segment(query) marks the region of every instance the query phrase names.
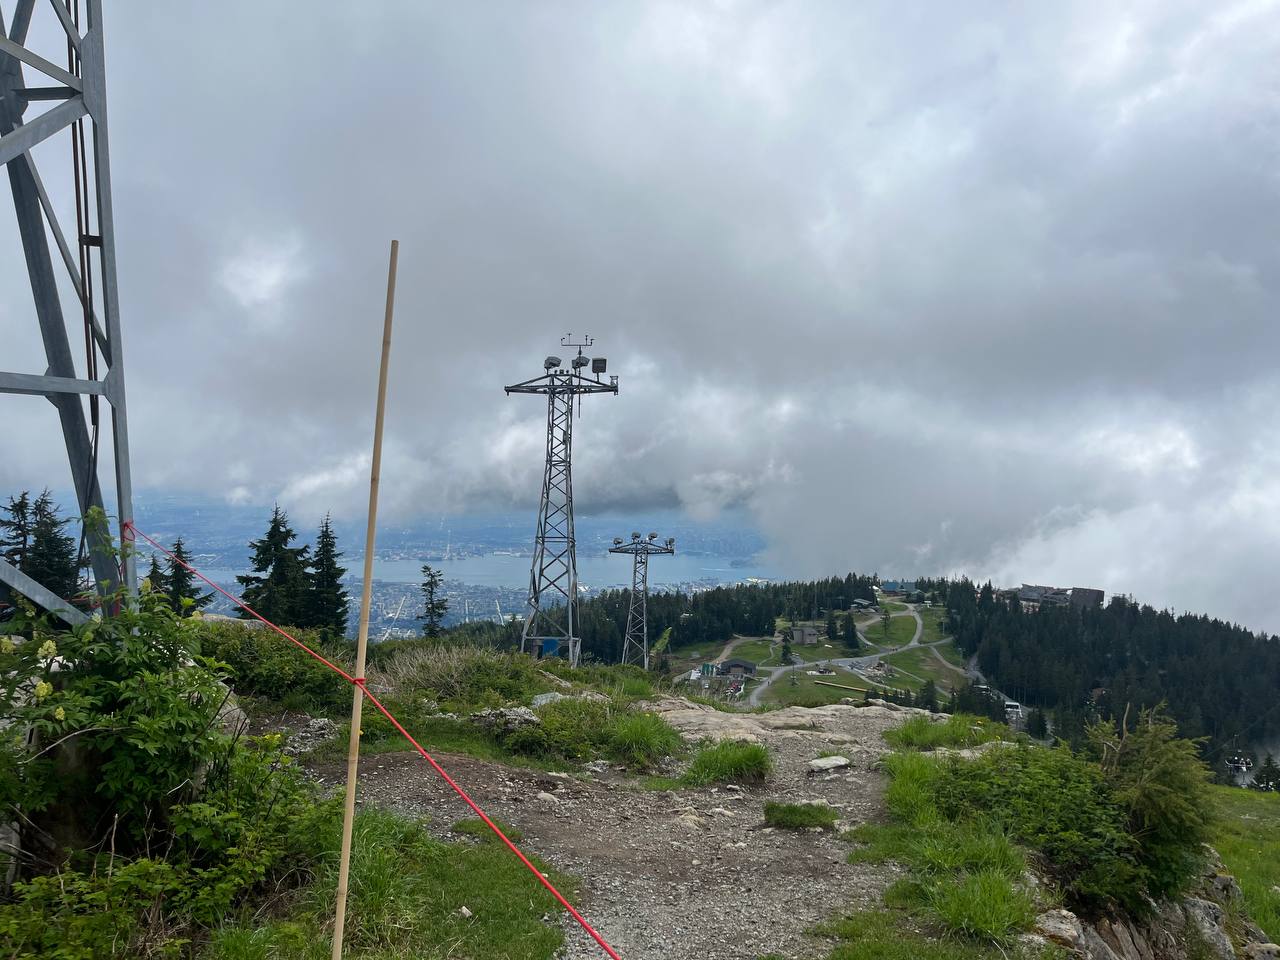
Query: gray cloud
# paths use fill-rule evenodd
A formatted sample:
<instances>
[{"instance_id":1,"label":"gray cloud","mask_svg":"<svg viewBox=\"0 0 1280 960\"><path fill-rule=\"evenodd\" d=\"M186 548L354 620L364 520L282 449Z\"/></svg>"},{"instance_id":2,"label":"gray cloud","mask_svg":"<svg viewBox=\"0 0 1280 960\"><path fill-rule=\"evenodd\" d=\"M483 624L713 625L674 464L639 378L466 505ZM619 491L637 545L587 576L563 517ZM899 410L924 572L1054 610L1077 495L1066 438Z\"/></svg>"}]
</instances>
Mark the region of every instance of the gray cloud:
<instances>
[{"instance_id":1,"label":"gray cloud","mask_svg":"<svg viewBox=\"0 0 1280 960\"><path fill-rule=\"evenodd\" d=\"M959 570L1002 578L1087 583L1280 631L1280 605L1258 582L1280 559L1276 428L1280 195L1280 11L1276 3L931 7L925 15L890 4L386 4L373 11L346 6L120 4L107 22L115 181L136 475L142 483L356 514L362 510L387 239L403 240L384 493L392 517L531 501L541 468L541 411L530 397L503 398L501 385L533 374L564 331L592 331L622 378L622 396L588 400L578 434L577 487L583 509L679 505L696 516L745 505L797 575L854 567L891 574ZM14 399L24 414L3 429L21 456L0 458L0 485L36 484L61 466L47 403ZM37 366L9 213L0 203L0 335L7 369Z\"/></svg>"}]
</instances>

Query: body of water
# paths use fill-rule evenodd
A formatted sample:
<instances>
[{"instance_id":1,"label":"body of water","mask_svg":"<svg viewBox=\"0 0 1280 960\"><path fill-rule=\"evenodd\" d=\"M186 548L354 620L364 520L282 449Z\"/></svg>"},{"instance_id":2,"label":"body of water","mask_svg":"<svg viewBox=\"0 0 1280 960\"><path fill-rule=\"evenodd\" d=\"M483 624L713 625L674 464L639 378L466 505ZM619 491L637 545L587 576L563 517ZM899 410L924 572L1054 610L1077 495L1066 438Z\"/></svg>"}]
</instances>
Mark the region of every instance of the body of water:
<instances>
[{"instance_id":1,"label":"body of water","mask_svg":"<svg viewBox=\"0 0 1280 960\"><path fill-rule=\"evenodd\" d=\"M778 579L777 572L752 559L740 566L723 557L678 554L652 557L649 566L649 583L652 588L704 581L719 584L736 583L749 578ZM526 588L529 582L531 557L505 554L491 554L454 560L427 561L432 567L442 571L446 579L480 586ZM602 556L579 556L577 560L579 584L592 589L631 585L632 561L631 556L606 554ZM414 559L374 559L374 580L395 583L420 583L423 561ZM247 571L209 569L202 572L226 588L236 592L236 575ZM348 578L359 578L362 571L360 560L344 559L348 566Z\"/></svg>"}]
</instances>

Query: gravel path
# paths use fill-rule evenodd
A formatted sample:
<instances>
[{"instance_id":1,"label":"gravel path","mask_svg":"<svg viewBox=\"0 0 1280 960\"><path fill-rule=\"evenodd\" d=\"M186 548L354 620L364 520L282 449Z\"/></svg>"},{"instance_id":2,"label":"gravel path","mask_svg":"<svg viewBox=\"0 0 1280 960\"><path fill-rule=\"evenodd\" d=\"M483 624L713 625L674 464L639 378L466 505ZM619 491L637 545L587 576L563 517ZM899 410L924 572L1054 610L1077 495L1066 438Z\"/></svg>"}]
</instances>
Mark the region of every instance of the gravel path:
<instances>
[{"instance_id":1,"label":"gravel path","mask_svg":"<svg viewBox=\"0 0 1280 960\"><path fill-rule=\"evenodd\" d=\"M766 714L732 714L670 698L653 705L689 739L749 739L768 745L777 766L768 784L756 789L729 788L650 792L614 769L591 775L548 774L459 756L441 755L442 764L489 814L523 830L523 848L582 880L581 911L626 960L751 960L772 952L796 960L825 955L824 944L806 933L815 923L852 906L872 904L896 874L890 865L847 864L848 847L830 833L777 831L763 825L764 800L823 801L838 809L844 827L880 816L882 779L874 767L886 749L880 734L914 711L881 707L790 708ZM372 755L361 760L362 801L429 818L432 831L442 834L470 812L414 753ZM565 960L597 958L604 954L568 917L553 917L566 930ZM851 760L851 767L813 778L807 766L820 750L836 750ZM344 774L341 764L328 764L313 771L325 782L340 782Z\"/></svg>"}]
</instances>

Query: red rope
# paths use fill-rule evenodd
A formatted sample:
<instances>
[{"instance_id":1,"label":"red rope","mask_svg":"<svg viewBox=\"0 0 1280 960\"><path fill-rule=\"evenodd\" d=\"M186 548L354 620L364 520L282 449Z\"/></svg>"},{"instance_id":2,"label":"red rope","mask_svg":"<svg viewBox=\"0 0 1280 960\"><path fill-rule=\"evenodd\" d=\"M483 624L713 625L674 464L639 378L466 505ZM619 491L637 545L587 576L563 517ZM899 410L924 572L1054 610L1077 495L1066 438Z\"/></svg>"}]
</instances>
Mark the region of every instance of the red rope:
<instances>
[{"instance_id":1,"label":"red rope","mask_svg":"<svg viewBox=\"0 0 1280 960\"><path fill-rule=\"evenodd\" d=\"M242 600L227 591L171 552L130 522L123 524L122 535L125 540L133 540L135 533L167 557L193 574L310 656L358 688L369 701L416 750L473 811L516 856L577 922L600 946L612 960L621 960L618 954L488 816L467 793L413 737L367 687L366 679L354 677L332 662L258 613Z\"/></svg>"}]
</instances>

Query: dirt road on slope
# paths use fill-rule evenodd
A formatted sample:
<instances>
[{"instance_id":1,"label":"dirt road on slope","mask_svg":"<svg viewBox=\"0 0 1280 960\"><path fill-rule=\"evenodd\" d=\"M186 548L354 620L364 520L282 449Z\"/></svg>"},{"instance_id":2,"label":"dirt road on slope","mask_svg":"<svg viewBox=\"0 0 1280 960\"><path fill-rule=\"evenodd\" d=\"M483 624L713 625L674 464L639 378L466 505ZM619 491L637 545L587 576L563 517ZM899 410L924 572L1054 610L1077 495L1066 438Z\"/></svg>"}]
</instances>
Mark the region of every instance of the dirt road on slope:
<instances>
[{"instance_id":1,"label":"dirt road on slope","mask_svg":"<svg viewBox=\"0 0 1280 960\"><path fill-rule=\"evenodd\" d=\"M886 748L880 735L913 711L875 707L790 708L766 714L731 714L672 698L654 705L688 740L745 738L768 745L777 767L768 784L755 790L729 788L650 792L614 769L591 775L548 774L459 756L441 756L442 763L487 811L524 832L523 848L582 880L581 911L626 960L753 960L771 952L795 960L826 955L822 945L805 932L817 922L847 907L872 904L896 874L890 865L847 864L848 847L831 833L777 831L763 825L764 801L825 801L837 809L845 827L880 816L881 776L873 767ZM430 818L430 829L442 835L470 812L415 753L370 755L361 761L362 801ZM603 957L602 951L568 917L551 917L566 930L565 960ZM851 760L850 768L813 778L807 764L822 750L837 751ZM315 770L328 783L342 780L342 767L333 763Z\"/></svg>"}]
</instances>

